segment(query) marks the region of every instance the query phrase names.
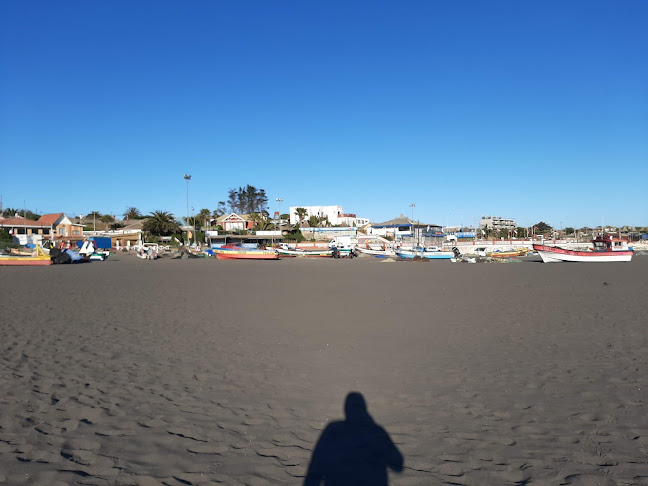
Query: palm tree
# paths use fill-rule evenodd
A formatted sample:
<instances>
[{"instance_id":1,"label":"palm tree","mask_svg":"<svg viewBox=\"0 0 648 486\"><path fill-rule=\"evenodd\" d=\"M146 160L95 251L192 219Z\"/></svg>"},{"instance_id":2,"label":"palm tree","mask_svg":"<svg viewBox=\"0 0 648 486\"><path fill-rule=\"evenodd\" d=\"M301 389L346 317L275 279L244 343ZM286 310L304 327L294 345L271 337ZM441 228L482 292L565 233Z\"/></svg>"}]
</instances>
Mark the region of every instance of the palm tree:
<instances>
[{"instance_id":1,"label":"palm tree","mask_svg":"<svg viewBox=\"0 0 648 486\"><path fill-rule=\"evenodd\" d=\"M128 207L124 213L123 214L124 219L128 220L141 218L141 212L135 207Z\"/></svg>"},{"instance_id":2,"label":"palm tree","mask_svg":"<svg viewBox=\"0 0 648 486\"><path fill-rule=\"evenodd\" d=\"M209 221L211 217L211 212L209 209L203 208L205 209L201 209L197 216L197 219L203 223L202 226L209 226Z\"/></svg>"},{"instance_id":3,"label":"palm tree","mask_svg":"<svg viewBox=\"0 0 648 486\"><path fill-rule=\"evenodd\" d=\"M21 210L14 208L5 208L2 212L2 216L5 217L13 218L16 214L20 214Z\"/></svg>"},{"instance_id":4,"label":"palm tree","mask_svg":"<svg viewBox=\"0 0 648 486\"><path fill-rule=\"evenodd\" d=\"M249 216L250 220L254 222L255 229L263 231L271 227L271 223L268 219L267 216L262 213L250 213Z\"/></svg>"},{"instance_id":5,"label":"palm tree","mask_svg":"<svg viewBox=\"0 0 648 486\"><path fill-rule=\"evenodd\" d=\"M176 221L174 216L172 213L158 210L151 213L148 218L143 222L143 231L149 231L152 235L165 236L180 232L180 228Z\"/></svg>"},{"instance_id":6,"label":"palm tree","mask_svg":"<svg viewBox=\"0 0 648 486\"><path fill-rule=\"evenodd\" d=\"M298 207L295 211L295 215L296 215L299 221L300 226L301 225L303 220L307 215L308 214L308 210L302 207Z\"/></svg>"}]
</instances>

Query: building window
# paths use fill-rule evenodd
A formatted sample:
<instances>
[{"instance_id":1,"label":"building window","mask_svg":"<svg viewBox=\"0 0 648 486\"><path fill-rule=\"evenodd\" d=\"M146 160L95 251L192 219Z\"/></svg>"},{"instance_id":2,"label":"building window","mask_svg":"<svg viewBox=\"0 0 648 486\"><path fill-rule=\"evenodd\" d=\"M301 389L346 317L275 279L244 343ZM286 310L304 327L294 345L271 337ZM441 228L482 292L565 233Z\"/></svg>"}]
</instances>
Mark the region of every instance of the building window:
<instances>
[{"instance_id":1,"label":"building window","mask_svg":"<svg viewBox=\"0 0 648 486\"><path fill-rule=\"evenodd\" d=\"M74 230L73 229L72 234L76 236L80 234L79 230Z\"/></svg>"}]
</instances>

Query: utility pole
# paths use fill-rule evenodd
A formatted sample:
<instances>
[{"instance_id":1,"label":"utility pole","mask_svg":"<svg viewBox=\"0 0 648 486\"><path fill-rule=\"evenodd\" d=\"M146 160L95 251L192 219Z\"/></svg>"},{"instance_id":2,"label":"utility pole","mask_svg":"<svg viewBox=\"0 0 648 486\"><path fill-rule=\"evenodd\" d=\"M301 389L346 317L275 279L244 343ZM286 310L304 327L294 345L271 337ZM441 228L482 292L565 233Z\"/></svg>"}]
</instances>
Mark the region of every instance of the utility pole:
<instances>
[{"instance_id":1,"label":"utility pole","mask_svg":"<svg viewBox=\"0 0 648 486\"><path fill-rule=\"evenodd\" d=\"M189 182L191 179L191 175L185 174L184 173L184 178L186 181L186 211L187 217L186 224L189 225ZM190 239L188 234L188 244L190 244Z\"/></svg>"}]
</instances>

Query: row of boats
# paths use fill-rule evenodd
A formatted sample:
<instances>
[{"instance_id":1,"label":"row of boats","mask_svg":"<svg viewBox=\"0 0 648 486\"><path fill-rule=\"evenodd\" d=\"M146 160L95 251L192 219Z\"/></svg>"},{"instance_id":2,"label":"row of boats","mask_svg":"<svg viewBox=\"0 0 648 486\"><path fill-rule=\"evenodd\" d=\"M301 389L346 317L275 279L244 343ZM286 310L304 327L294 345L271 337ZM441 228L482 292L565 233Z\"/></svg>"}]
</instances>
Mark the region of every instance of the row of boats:
<instances>
[{"instance_id":1,"label":"row of boats","mask_svg":"<svg viewBox=\"0 0 648 486\"><path fill-rule=\"evenodd\" d=\"M353 244L339 245L332 243L330 248L319 248L311 249L291 247L283 243L278 248L264 249L259 248L227 247L216 248L211 251L220 259L276 259L283 257L353 257L359 254L365 254L383 258L390 257L405 259L423 258L428 259L449 259L455 261L462 256L456 247L449 252L436 247L388 247L383 244L376 244L366 243L362 245ZM562 262L630 262L634 253L627 241L604 235L593 240L590 249L572 249L542 244L533 244L533 251L537 253L545 263ZM507 251L500 251L488 252L483 248L476 248L472 254L476 257L487 257L495 259L513 258L526 256L530 250L526 248L520 248Z\"/></svg>"},{"instance_id":2,"label":"row of boats","mask_svg":"<svg viewBox=\"0 0 648 486\"><path fill-rule=\"evenodd\" d=\"M379 258L421 259L463 261L475 261L474 257L489 257L495 259L501 259L525 256L529 250L525 248L521 248L509 251L493 252L488 253L485 248L476 248L469 259L461 255L457 248L447 251L434 247L389 247L383 244L340 242L332 241L328 247L320 248L300 248L283 244L273 248L260 247L256 244L224 245L205 250L206 253L221 260L249 259L247 260L274 260L285 257L330 258L353 258L362 254L370 255ZM593 239L591 249L571 249L541 244L533 244L533 249L545 263L558 262L630 262L634 252L626 241L606 236ZM103 260L107 258L109 252L101 252L92 247L91 242L87 242L79 251L51 249L45 250L38 245L27 253L17 252L0 255L0 265L50 265L54 263L70 263L95 259Z\"/></svg>"},{"instance_id":3,"label":"row of boats","mask_svg":"<svg viewBox=\"0 0 648 486\"><path fill-rule=\"evenodd\" d=\"M384 258L447 260L458 261L463 257L456 247L449 251L436 247L389 247L383 244L366 243L362 244L340 244L333 241L328 248L300 248L283 244L275 248L262 248L255 244L239 245L223 245L206 251L221 260L240 259L256 259L273 260L282 257L304 257L319 258L323 257L342 258L351 258L363 254ZM540 244L534 244L533 249L545 263L558 262L623 262L632 260L633 251L625 240L615 239L608 235L592 240L592 248L578 250ZM485 257L493 259L505 259L525 256L531 251L527 248L519 248L506 251L498 251L488 252L485 247L475 249L469 254L474 258Z\"/></svg>"}]
</instances>

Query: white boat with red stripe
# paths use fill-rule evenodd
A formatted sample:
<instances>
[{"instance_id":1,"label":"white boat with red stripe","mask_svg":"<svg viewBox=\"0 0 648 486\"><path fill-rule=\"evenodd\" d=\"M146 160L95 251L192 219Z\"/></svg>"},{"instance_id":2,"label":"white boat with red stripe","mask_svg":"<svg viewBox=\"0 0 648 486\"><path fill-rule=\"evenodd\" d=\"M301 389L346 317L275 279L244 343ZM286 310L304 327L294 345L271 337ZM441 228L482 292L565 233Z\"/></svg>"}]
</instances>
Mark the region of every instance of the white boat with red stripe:
<instances>
[{"instance_id":1,"label":"white boat with red stripe","mask_svg":"<svg viewBox=\"0 0 648 486\"><path fill-rule=\"evenodd\" d=\"M609 235L592 239L593 247L587 250L574 250L551 246L537 244L533 244L533 249L538 252L544 263L557 262L627 262L631 261L633 254L633 249L629 247L627 241L610 237Z\"/></svg>"}]
</instances>

